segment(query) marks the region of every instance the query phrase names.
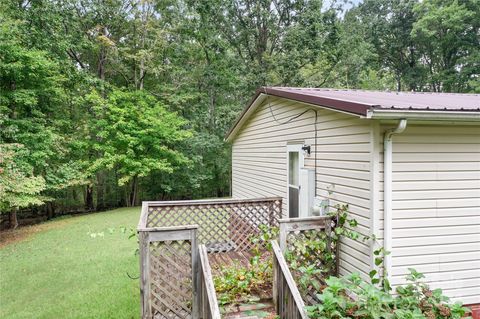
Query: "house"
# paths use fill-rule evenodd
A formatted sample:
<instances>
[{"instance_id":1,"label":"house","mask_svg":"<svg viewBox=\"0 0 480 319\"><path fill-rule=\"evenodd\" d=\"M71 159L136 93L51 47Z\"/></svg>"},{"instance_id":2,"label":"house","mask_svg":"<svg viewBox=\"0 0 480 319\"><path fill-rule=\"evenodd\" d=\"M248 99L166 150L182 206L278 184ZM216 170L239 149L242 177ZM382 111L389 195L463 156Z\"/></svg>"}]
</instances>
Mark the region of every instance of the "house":
<instances>
[{"instance_id":1,"label":"house","mask_svg":"<svg viewBox=\"0 0 480 319\"><path fill-rule=\"evenodd\" d=\"M417 93L271 87L259 89L225 137L232 145L232 197L237 198L250 198L266 196L282 196L286 217L305 216L322 213L322 205L348 204L352 215L358 222L358 231L365 235L375 234L379 241L365 243L349 240L342 242L340 257L340 274L359 272L366 280L370 270L375 267L373 251L381 244L392 253L385 258L385 266L393 286L403 283L409 267L425 274L427 282L434 288L442 288L447 295L466 304L480 304L480 94Z\"/></svg>"}]
</instances>

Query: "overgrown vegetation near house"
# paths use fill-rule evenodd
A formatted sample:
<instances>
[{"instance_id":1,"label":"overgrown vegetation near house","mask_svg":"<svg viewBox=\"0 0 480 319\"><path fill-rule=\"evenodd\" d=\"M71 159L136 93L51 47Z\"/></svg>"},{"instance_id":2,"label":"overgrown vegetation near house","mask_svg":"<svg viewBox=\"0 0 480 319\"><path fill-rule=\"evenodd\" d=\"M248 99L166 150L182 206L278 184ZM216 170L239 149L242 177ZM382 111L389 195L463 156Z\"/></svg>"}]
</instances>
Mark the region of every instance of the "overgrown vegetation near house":
<instances>
[{"instance_id":1,"label":"overgrown vegetation near house","mask_svg":"<svg viewBox=\"0 0 480 319\"><path fill-rule=\"evenodd\" d=\"M271 228L264 225L260 225L261 232L257 235L250 238L250 240L254 245L252 251L253 255L250 259L247 265L236 262L226 265L219 266L218 273L214 275L214 285L216 289L219 305L247 303L251 301L257 301L261 299L270 299L272 296L272 283L273 279L272 258L272 247L270 242L278 237L278 228Z\"/></svg>"},{"instance_id":2,"label":"overgrown vegetation near house","mask_svg":"<svg viewBox=\"0 0 480 319\"><path fill-rule=\"evenodd\" d=\"M357 274L340 277L335 276L336 247L343 236L356 240L370 241L376 239L360 235L355 230L357 224L356 220L350 217L347 205L338 205L335 211L330 213L336 226L330 236L323 230L308 230L289 238L288 249L285 253L287 262L301 295L304 300L309 317L313 319L325 318L378 319L463 319L470 311L459 303L453 303L442 293L441 289L430 289L423 281L424 275L412 269L406 278L408 283L395 289L395 294L384 274L383 265L384 256L388 253L381 248L375 251L375 263L380 270L370 272L370 282L366 282ZM265 292L272 288L272 264L271 247L267 246L267 250L254 249L254 255L247 266L238 263L222 266L219 273L214 276L214 283L217 293L219 304L223 306L258 301ZM260 235L250 238L260 246L278 237L278 229L271 229L264 227Z\"/></svg>"},{"instance_id":3,"label":"overgrown vegetation near house","mask_svg":"<svg viewBox=\"0 0 480 319\"><path fill-rule=\"evenodd\" d=\"M320 318L329 318L376 319L380 318L403 319L462 319L470 311L459 303L451 303L447 297L443 295L441 289L432 290L420 280L425 277L411 268L407 278L408 284L396 288L396 296L376 285L363 281L358 274L354 274L340 278L331 277L326 280L326 286L318 295L319 303L307 307L309 318L315 319Z\"/></svg>"},{"instance_id":4,"label":"overgrown vegetation near house","mask_svg":"<svg viewBox=\"0 0 480 319\"><path fill-rule=\"evenodd\" d=\"M369 275L371 282L366 282L357 274L340 277L332 276L334 272L335 248L341 238L346 237L356 240L370 241L376 239L367 236L363 236L355 231L357 224L356 220L350 217L347 205L338 205L335 212L331 214L336 220L336 226L330 238L323 232L309 231L299 240L292 243L286 253L290 268L302 296L306 302L309 318L316 319L323 318L384 319L460 319L470 312L468 308L463 307L461 303L453 303L443 294L441 289L431 289L421 280L426 277L414 269L409 269L410 273L406 278L408 283L392 289L383 268L384 257L388 252L381 248L374 251L375 263L379 270L372 270Z\"/></svg>"}]
</instances>

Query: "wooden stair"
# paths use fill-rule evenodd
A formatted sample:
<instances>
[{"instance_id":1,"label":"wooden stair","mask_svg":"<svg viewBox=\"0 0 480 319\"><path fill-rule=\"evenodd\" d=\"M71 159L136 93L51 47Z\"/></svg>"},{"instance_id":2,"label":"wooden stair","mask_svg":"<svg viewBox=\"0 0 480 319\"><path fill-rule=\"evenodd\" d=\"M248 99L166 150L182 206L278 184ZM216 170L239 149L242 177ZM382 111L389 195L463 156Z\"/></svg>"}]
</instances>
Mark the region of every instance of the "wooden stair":
<instances>
[{"instance_id":1,"label":"wooden stair","mask_svg":"<svg viewBox=\"0 0 480 319\"><path fill-rule=\"evenodd\" d=\"M233 306L228 306L222 309L222 318L227 319L271 319L275 318L275 309L272 300L262 300L255 303L251 303L241 304Z\"/></svg>"}]
</instances>

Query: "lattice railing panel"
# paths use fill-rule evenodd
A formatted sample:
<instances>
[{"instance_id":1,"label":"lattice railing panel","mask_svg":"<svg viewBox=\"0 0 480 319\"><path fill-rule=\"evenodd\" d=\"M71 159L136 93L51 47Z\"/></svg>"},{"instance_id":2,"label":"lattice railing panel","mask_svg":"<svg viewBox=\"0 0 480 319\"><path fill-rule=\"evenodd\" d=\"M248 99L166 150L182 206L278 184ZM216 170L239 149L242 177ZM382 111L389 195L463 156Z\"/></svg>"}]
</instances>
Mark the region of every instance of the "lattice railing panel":
<instances>
[{"instance_id":1,"label":"lattice railing panel","mask_svg":"<svg viewBox=\"0 0 480 319\"><path fill-rule=\"evenodd\" d=\"M299 271L291 268L294 279L300 287L305 304L310 305L316 304L319 302L317 295L325 283L325 279L334 274L334 263L333 259L328 265L324 265L324 258L322 258L328 248L324 245L328 236L323 228L322 230L307 230L290 232L287 237L287 249L288 253L293 255L299 265L312 266L317 270L324 269L329 271L308 274L308 281L302 282L301 278L306 275ZM303 254L301 249L305 249L305 245L313 249L309 249L309 254Z\"/></svg>"},{"instance_id":2,"label":"lattice railing panel","mask_svg":"<svg viewBox=\"0 0 480 319\"><path fill-rule=\"evenodd\" d=\"M191 318L192 310L192 269L191 250L192 248L190 240L176 240L174 241L165 241L151 242L149 246L150 258L150 302L153 318L166 319L184 319Z\"/></svg>"},{"instance_id":3,"label":"lattice railing panel","mask_svg":"<svg viewBox=\"0 0 480 319\"><path fill-rule=\"evenodd\" d=\"M199 225L198 234L199 242L204 244L213 246L228 242L228 232L229 218L231 214L231 208L224 205L209 205L199 206L189 205L185 206L175 205L170 206L153 206L148 208L148 212L147 227L167 227L172 226L195 225Z\"/></svg>"},{"instance_id":4,"label":"lattice railing panel","mask_svg":"<svg viewBox=\"0 0 480 319\"><path fill-rule=\"evenodd\" d=\"M245 250L250 250L253 246L250 238L258 233L260 224L278 228L278 221L281 216L281 198L273 198L274 199L250 200L196 201L153 203L148 205L145 223L147 228L154 227L164 227L188 225L198 225L198 240L200 244L205 244L209 252L223 252Z\"/></svg>"},{"instance_id":5,"label":"lattice railing panel","mask_svg":"<svg viewBox=\"0 0 480 319\"><path fill-rule=\"evenodd\" d=\"M334 253L336 251L330 239L332 226L332 219L329 217L313 217L309 218L301 218L281 221L280 232L282 250L286 252L287 260L295 261L295 268L291 263L291 272L301 292L304 301L306 305L313 305L319 302L317 295L323 288L325 284L325 278L336 274L336 257ZM302 265L303 270L298 269ZM309 267L313 269L304 270Z\"/></svg>"}]
</instances>

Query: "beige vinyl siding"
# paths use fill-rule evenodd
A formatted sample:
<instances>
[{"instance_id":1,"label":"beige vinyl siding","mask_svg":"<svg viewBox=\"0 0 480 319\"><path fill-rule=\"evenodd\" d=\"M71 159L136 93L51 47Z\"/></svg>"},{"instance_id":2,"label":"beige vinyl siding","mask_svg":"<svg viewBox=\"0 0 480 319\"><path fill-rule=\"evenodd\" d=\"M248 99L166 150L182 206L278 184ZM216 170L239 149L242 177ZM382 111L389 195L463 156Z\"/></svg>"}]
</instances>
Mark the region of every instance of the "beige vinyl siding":
<instances>
[{"instance_id":1,"label":"beige vinyl siding","mask_svg":"<svg viewBox=\"0 0 480 319\"><path fill-rule=\"evenodd\" d=\"M421 125L409 124L405 132L393 137L393 173L392 274L392 284L401 284L410 267L425 274L427 282L434 288L442 288L448 296L466 303L480 303L480 127L468 125L461 126L449 125ZM380 172L380 186L383 190L383 169L381 165ZM383 232L383 218L379 219L379 230ZM382 192L379 202L380 210L383 206ZM381 145L381 135L379 139Z\"/></svg>"},{"instance_id":2,"label":"beige vinyl siding","mask_svg":"<svg viewBox=\"0 0 480 319\"><path fill-rule=\"evenodd\" d=\"M287 143L298 142L312 145L312 155L305 159L305 167L315 167L315 157L313 152L317 151L317 195L331 199L332 206L338 203L349 203L351 213L359 222L358 230L365 235L370 234L371 221L369 215L371 207L369 186L371 182L372 150L371 122L338 112L317 108L317 145L315 149L315 113L311 110L287 124L280 124L272 118L272 111L278 121L283 122L311 108L304 104L280 98L270 98L253 113L234 138L232 148L232 196L236 198L271 196L283 196L283 213L288 217L287 204ZM340 273L359 272L366 278L370 268L370 247L365 243L348 240L341 244Z\"/></svg>"},{"instance_id":3,"label":"beige vinyl siding","mask_svg":"<svg viewBox=\"0 0 480 319\"><path fill-rule=\"evenodd\" d=\"M332 111L322 110L319 115L317 146L317 193L319 197L329 198L331 207L340 204L348 204L351 217L355 218L359 224L356 230L365 235L370 235L371 223L370 217L371 205L371 181L372 153L371 122L348 115ZM344 238L340 250L340 275L355 272L360 273L365 280L369 277L371 254L369 244Z\"/></svg>"},{"instance_id":4,"label":"beige vinyl siding","mask_svg":"<svg viewBox=\"0 0 480 319\"><path fill-rule=\"evenodd\" d=\"M287 141L298 141L302 143L313 144L315 113L308 112L286 125L279 125L272 117L270 109L264 103L253 113L238 133L232 144L232 196L236 198L250 198L274 196L280 196L284 199L282 208L284 215L288 214L286 205L287 187L286 171L287 165L286 149ZM283 122L296 115L306 110L305 106L295 102L283 99L270 98L269 102L277 120Z\"/></svg>"}]
</instances>

